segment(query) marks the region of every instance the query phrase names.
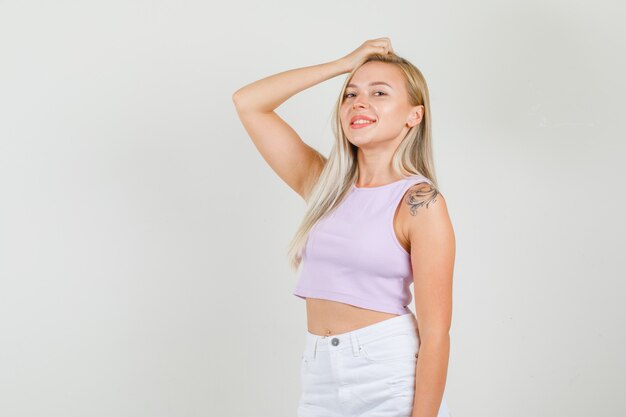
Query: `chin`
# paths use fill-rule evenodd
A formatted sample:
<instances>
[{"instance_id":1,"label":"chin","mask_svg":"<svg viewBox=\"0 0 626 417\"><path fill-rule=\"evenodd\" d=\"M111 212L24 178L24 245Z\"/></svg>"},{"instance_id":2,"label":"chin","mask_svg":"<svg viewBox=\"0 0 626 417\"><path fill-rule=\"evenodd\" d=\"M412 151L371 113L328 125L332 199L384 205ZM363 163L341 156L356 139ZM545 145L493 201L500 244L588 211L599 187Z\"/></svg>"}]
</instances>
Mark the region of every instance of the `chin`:
<instances>
[{"instance_id":1,"label":"chin","mask_svg":"<svg viewBox=\"0 0 626 417\"><path fill-rule=\"evenodd\" d=\"M353 144L354 146L361 147L361 146L369 144L373 142L370 138L356 137L358 138L348 138L349 142Z\"/></svg>"}]
</instances>

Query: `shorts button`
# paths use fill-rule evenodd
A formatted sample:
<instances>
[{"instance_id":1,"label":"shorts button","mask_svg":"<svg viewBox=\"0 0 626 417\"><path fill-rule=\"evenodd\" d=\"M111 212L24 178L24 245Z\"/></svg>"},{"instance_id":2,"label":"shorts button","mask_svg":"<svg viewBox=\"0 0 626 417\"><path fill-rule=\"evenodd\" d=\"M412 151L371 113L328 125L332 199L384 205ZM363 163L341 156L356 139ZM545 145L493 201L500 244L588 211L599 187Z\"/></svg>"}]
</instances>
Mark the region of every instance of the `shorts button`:
<instances>
[{"instance_id":1,"label":"shorts button","mask_svg":"<svg viewBox=\"0 0 626 417\"><path fill-rule=\"evenodd\" d=\"M337 346L339 343L339 339L337 338L333 338L331 341L331 342L333 346Z\"/></svg>"}]
</instances>

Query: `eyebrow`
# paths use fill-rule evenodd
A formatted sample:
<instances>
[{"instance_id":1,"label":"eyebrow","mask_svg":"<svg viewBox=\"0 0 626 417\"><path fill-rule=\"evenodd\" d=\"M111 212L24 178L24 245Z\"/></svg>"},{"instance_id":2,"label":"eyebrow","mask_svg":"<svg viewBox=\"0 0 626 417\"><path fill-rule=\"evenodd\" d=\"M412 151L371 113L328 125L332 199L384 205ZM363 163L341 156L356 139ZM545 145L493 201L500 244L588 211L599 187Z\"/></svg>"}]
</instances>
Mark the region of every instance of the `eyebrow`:
<instances>
[{"instance_id":1,"label":"eyebrow","mask_svg":"<svg viewBox=\"0 0 626 417\"><path fill-rule=\"evenodd\" d=\"M388 83L381 81L374 81L369 84L369 86L380 85L385 85L392 89L393 89ZM347 88L352 87L358 87L354 84L349 84L348 83Z\"/></svg>"}]
</instances>

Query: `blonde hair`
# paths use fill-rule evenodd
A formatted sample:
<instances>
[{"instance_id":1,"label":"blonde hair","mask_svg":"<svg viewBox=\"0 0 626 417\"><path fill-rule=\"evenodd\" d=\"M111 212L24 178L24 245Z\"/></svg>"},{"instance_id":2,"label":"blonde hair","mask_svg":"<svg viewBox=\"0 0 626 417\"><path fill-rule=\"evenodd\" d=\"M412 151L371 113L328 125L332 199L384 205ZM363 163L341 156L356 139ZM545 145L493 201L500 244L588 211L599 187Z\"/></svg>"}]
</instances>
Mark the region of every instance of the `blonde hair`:
<instances>
[{"instance_id":1,"label":"blonde hair","mask_svg":"<svg viewBox=\"0 0 626 417\"><path fill-rule=\"evenodd\" d=\"M431 133L431 112L427 84L421 71L407 60L393 53L385 54L371 54L358 66L351 71L344 83L335 105L332 117L334 121L332 128L335 137L335 141L321 174L308 193L306 210L302 220L287 250L288 259L293 270L297 270L302 260L302 252L306 244L309 232L319 219L336 208L358 178L357 147L348 141L341 126L340 111L346 88L358 68L368 62L377 61L395 65L402 70L405 78L410 106L424 105L423 118L419 124L410 128L405 137L398 146L392 157L392 169L396 176L403 177L420 174L430 180L434 189L438 188L434 170Z\"/></svg>"}]
</instances>

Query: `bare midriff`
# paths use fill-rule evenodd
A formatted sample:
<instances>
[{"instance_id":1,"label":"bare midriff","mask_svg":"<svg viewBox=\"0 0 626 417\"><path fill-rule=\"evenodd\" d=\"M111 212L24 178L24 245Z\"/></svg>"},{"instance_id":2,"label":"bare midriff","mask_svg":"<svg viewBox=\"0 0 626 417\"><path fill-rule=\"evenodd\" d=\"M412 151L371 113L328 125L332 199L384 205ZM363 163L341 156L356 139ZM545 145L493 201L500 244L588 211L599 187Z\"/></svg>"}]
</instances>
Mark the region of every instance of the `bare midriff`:
<instances>
[{"instance_id":1,"label":"bare midriff","mask_svg":"<svg viewBox=\"0 0 626 417\"><path fill-rule=\"evenodd\" d=\"M399 315L397 314L383 312L366 309L343 303L329 300L313 298L306 298L307 318L307 323L308 331L313 334L323 336L327 336L349 332Z\"/></svg>"}]
</instances>

